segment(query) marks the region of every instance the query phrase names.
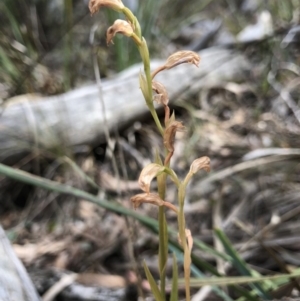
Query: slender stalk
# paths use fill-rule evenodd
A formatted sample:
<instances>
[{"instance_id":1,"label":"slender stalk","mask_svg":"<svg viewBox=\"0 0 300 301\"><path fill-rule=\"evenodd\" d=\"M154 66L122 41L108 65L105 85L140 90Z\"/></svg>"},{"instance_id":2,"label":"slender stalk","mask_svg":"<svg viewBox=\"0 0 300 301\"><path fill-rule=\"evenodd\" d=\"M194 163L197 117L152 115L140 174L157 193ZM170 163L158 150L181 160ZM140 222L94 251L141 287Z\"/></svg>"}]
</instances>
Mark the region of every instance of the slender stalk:
<instances>
[{"instance_id":1,"label":"slender stalk","mask_svg":"<svg viewBox=\"0 0 300 301\"><path fill-rule=\"evenodd\" d=\"M186 297L186 301L190 301L190 270L191 260L190 251L187 244L185 229L186 229L185 223L184 208L184 203L186 187L184 183L181 183L178 190L178 194L179 210L178 219L179 235L181 242L184 254L184 267L185 285Z\"/></svg>"},{"instance_id":2,"label":"slender stalk","mask_svg":"<svg viewBox=\"0 0 300 301\"><path fill-rule=\"evenodd\" d=\"M72 46L72 34L71 30L72 30L73 17L73 13L72 0L66 0L64 1L64 5L66 20L65 27L67 28L67 32L66 37L64 48L64 87L65 91L69 90L71 86L71 72L72 68L71 66Z\"/></svg>"},{"instance_id":3,"label":"slender stalk","mask_svg":"<svg viewBox=\"0 0 300 301\"><path fill-rule=\"evenodd\" d=\"M143 62L145 75L146 75L146 79L148 88L148 96L146 100L146 103L149 109L157 127L161 135L163 135L164 130L163 129L159 119L153 103L153 102L152 79L150 65L150 60L149 51L145 40L143 40L143 42L139 49Z\"/></svg>"},{"instance_id":4,"label":"slender stalk","mask_svg":"<svg viewBox=\"0 0 300 301\"><path fill-rule=\"evenodd\" d=\"M159 207L158 219L159 225L159 257L160 279L160 283L161 293L165 300L166 273L166 266L168 254L168 234L166 218L165 214L165 210L163 206ZM164 200L165 199L166 183L166 175L165 173L157 177L158 185L158 191L160 198Z\"/></svg>"},{"instance_id":5,"label":"slender stalk","mask_svg":"<svg viewBox=\"0 0 300 301\"><path fill-rule=\"evenodd\" d=\"M131 11L126 6L122 11L123 13L129 21L133 24L135 31L139 38L142 38L141 27L137 19Z\"/></svg>"},{"instance_id":6,"label":"slender stalk","mask_svg":"<svg viewBox=\"0 0 300 301\"><path fill-rule=\"evenodd\" d=\"M166 268L165 270L168 254L168 231L164 206L159 207L158 219L159 223L159 259L160 281L160 291L163 298L165 300L166 272ZM164 132L156 111L153 104L152 77L151 74L149 51L146 42L142 37L142 43L139 49L144 66L144 70L146 77L148 91L147 96L146 103L151 113L157 127L162 137ZM161 199L165 200L166 182L167 174L163 174L157 177L158 185L158 192ZM135 19L137 24L139 22ZM138 26L138 27L140 31L140 26Z\"/></svg>"}]
</instances>

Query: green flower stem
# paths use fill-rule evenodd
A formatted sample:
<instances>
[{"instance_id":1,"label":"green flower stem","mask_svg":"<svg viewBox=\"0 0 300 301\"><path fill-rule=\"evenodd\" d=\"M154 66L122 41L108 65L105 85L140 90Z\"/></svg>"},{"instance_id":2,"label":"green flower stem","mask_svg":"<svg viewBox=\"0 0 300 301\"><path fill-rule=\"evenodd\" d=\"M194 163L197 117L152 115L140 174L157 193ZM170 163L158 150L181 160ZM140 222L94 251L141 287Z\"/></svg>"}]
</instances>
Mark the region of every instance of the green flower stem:
<instances>
[{"instance_id":1,"label":"green flower stem","mask_svg":"<svg viewBox=\"0 0 300 301\"><path fill-rule=\"evenodd\" d=\"M124 8L122 11L128 20L133 24L135 34L141 39L141 44L137 44L143 63L144 67L144 72L146 77L147 87L147 92L142 94L144 94L146 103L158 129L163 137L164 131L159 119L153 103L152 79L151 75L150 60L149 50L147 46L146 40L142 37L140 25L136 18L128 8ZM159 220L159 260L160 282L160 293L165 301L166 272L166 268L165 270L168 254L168 231L164 206L159 207L158 222ZM160 198L164 200L165 198L166 182L167 174L164 173L157 177L158 183L158 190Z\"/></svg>"},{"instance_id":2,"label":"green flower stem","mask_svg":"<svg viewBox=\"0 0 300 301\"><path fill-rule=\"evenodd\" d=\"M178 190L178 196L179 208L178 219L179 235L181 242L184 254L184 269L185 283L186 297L186 301L190 301L190 268L191 260L190 251L187 244L185 229L186 229L185 225L184 206L185 195L186 187L184 183L181 183Z\"/></svg>"},{"instance_id":3,"label":"green flower stem","mask_svg":"<svg viewBox=\"0 0 300 301\"><path fill-rule=\"evenodd\" d=\"M122 10L122 13L126 16L127 20L131 22L133 24L135 33L137 34L140 39L142 38L141 29L140 25L137 19L131 11L126 7L125 6Z\"/></svg>"},{"instance_id":4,"label":"green flower stem","mask_svg":"<svg viewBox=\"0 0 300 301\"><path fill-rule=\"evenodd\" d=\"M179 212L178 215L178 224L180 240L181 240L184 253L186 251L186 247L185 228L184 208L185 189L185 186L182 184L180 184L178 191Z\"/></svg>"},{"instance_id":5,"label":"green flower stem","mask_svg":"<svg viewBox=\"0 0 300 301\"><path fill-rule=\"evenodd\" d=\"M165 166L165 173L166 173L170 176L172 180L175 184L178 189L180 185L180 182L174 170L172 170L169 166Z\"/></svg>"},{"instance_id":6,"label":"green flower stem","mask_svg":"<svg viewBox=\"0 0 300 301\"><path fill-rule=\"evenodd\" d=\"M141 32L141 28L139 23L137 19L130 10L126 7L122 10L123 13L126 17L134 26L134 31L135 33L139 38L142 42L141 45L137 44L144 66L144 70L146 77L148 88L147 98L145 99L148 107L154 120L159 131L162 136L164 132L159 119L156 111L153 104L153 99L152 94L153 96L152 87L152 81L150 65L150 59L149 52L146 41L142 36Z\"/></svg>"},{"instance_id":7,"label":"green flower stem","mask_svg":"<svg viewBox=\"0 0 300 301\"><path fill-rule=\"evenodd\" d=\"M151 75L149 51L145 39L142 39L142 44L139 48L144 67L144 72L145 72L148 89L147 97L145 100L158 129L161 135L163 135L164 131L161 124L154 106L153 103L152 79Z\"/></svg>"},{"instance_id":8,"label":"green flower stem","mask_svg":"<svg viewBox=\"0 0 300 301\"><path fill-rule=\"evenodd\" d=\"M168 231L166 219L165 215L165 211L164 207L159 207L158 219L159 223L159 259L160 281L160 285L161 293L165 300L166 273L166 266L168 255ZM164 200L165 199L166 183L167 174L165 173L164 173L157 177L158 187L158 191L160 198Z\"/></svg>"}]
</instances>

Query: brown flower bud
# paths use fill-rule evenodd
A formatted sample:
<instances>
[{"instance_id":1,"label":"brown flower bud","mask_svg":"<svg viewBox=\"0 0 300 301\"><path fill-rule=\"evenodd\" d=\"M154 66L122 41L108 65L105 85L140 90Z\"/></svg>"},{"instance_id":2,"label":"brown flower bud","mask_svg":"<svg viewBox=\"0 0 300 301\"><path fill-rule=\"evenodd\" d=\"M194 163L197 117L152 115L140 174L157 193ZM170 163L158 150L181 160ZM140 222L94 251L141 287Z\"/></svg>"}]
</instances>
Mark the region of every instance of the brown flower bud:
<instances>
[{"instance_id":1,"label":"brown flower bud","mask_svg":"<svg viewBox=\"0 0 300 301\"><path fill-rule=\"evenodd\" d=\"M119 33L129 37L133 37L134 33L134 31L132 25L128 22L124 20L117 19L112 26L109 27L107 31L107 36L106 38L107 44L112 43L113 45L113 41L112 40L117 33Z\"/></svg>"},{"instance_id":2,"label":"brown flower bud","mask_svg":"<svg viewBox=\"0 0 300 301\"><path fill-rule=\"evenodd\" d=\"M190 167L190 171L192 174L196 174L199 170L203 169L207 172L211 171L210 170L210 158L206 156L204 156L199 158L195 160L194 160Z\"/></svg>"},{"instance_id":3,"label":"brown flower bud","mask_svg":"<svg viewBox=\"0 0 300 301\"><path fill-rule=\"evenodd\" d=\"M151 181L152 181L154 177L155 177L161 173L164 172L165 167L155 163L150 163L152 164L147 165L142 171L139 178L138 182L142 190L149 194L150 190Z\"/></svg>"},{"instance_id":4,"label":"brown flower bud","mask_svg":"<svg viewBox=\"0 0 300 301\"><path fill-rule=\"evenodd\" d=\"M154 97L154 99L157 103L162 104L165 106L167 106L169 101L168 94L166 89L164 85L157 81L152 81L152 89L155 91L156 95Z\"/></svg>"},{"instance_id":5,"label":"brown flower bud","mask_svg":"<svg viewBox=\"0 0 300 301\"><path fill-rule=\"evenodd\" d=\"M177 213L178 211L176 207L172 204L161 199L158 194L150 193L142 193L136 195L131 198L131 202L133 203L134 209L136 209L143 203L147 203L152 204L158 206L164 206L172 210Z\"/></svg>"},{"instance_id":6,"label":"brown flower bud","mask_svg":"<svg viewBox=\"0 0 300 301\"><path fill-rule=\"evenodd\" d=\"M189 63L193 64L198 67L198 66L200 62L200 58L198 54L192 51L179 51L175 53L169 56L169 57L164 65L157 68L152 74L152 78L153 78L161 71L170 69L184 63Z\"/></svg>"},{"instance_id":7,"label":"brown flower bud","mask_svg":"<svg viewBox=\"0 0 300 301\"><path fill-rule=\"evenodd\" d=\"M121 0L90 0L89 5L89 9L92 15L98 11L102 7L100 6L105 6L110 8L119 12L120 11L124 8L124 5Z\"/></svg>"}]
</instances>

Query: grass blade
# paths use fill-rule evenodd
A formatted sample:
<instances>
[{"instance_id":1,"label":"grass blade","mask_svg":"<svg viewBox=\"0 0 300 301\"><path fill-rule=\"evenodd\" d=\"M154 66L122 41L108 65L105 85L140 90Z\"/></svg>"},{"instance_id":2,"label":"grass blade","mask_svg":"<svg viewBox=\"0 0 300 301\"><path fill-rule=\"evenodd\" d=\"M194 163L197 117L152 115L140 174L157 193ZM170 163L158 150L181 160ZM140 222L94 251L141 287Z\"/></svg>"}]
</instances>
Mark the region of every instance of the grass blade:
<instances>
[{"instance_id":1,"label":"grass blade","mask_svg":"<svg viewBox=\"0 0 300 301\"><path fill-rule=\"evenodd\" d=\"M215 278L217 277L211 278L207 278L201 279L195 278L191 278L191 287L200 287L206 285L212 285L223 286L239 284L244 284L260 282L267 280L282 280L287 282L290 278L296 277L300 276L300 271L296 272L298 273L286 274L279 275L263 276L257 277L249 276L227 277ZM178 281L181 286L183 286L185 281L184 279L179 279Z\"/></svg>"},{"instance_id":2,"label":"grass blade","mask_svg":"<svg viewBox=\"0 0 300 301\"><path fill-rule=\"evenodd\" d=\"M233 260L233 264L242 275L249 276L254 276L252 272L248 267L246 262L242 259L236 251L231 244L229 240L223 231L219 229L215 229L215 233L219 239L222 243L227 253L231 256ZM272 299L270 295L267 290L262 285L258 284L252 284L253 288L256 290L257 294L263 298L265 300L270 300Z\"/></svg>"},{"instance_id":3,"label":"grass blade","mask_svg":"<svg viewBox=\"0 0 300 301\"><path fill-rule=\"evenodd\" d=\"M156 301L165 301L151 273L145 262L143 264L146 276L151 288L151 290L153 294Z\"/></svg>"},{"instance_id":4,"label":"grass blade","mask_svg":"<svg viewBox=\"0 0 300 301\"><path fill-rule=\"evenodd\" d=\"M178 270L177 261L175 253L173 253L173 267L172 284L172 288L171 292L170 301L178 301Z\"/></svg>"}]
</instances>

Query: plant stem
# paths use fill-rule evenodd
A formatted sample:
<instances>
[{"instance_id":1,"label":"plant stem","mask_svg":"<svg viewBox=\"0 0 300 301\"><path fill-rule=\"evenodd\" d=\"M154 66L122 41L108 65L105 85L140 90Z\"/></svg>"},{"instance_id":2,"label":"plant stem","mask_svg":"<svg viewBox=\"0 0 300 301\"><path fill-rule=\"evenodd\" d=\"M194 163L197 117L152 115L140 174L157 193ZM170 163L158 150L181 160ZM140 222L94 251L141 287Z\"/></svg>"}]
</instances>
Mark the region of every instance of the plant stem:
<instances>
[{"instance_id":1,"label":"plant stem","mask_svg":"<svg viewBox=\"0 0 300 301\"><path fill-rule=\"evenodd\" d=\"M165 270L168 254L168 231L164 208L163 206L159 208L158 220L159 222L159 260L160 282L160 292L164 300L165 298L166 274L166 268ZM146 43L145 39L141 38L142 42L139 49L144 66L144 70L146 78L147 84L146 103L151 113L157 127L161 135L163 136L164 132L153 103L152 78L151 74L150 61L149 50ZM165 198L166 182L167 175L165 173L157 177L158 185L158 192L161 199L164 200ZM135 24L139 24L136 18L134 18ZM141 35L140 31L136 33ZM139 31L141 27L138 25Z\"/></svg>"},{"instance_id":2,"label":"plant stem","mask_svg":"<svg viewBox=\"0 0 300 301\"><path fill-rule=\"evenodd\" d=\"M190 301L190 271L191 259L190 252L189 248L187 244L185 229L184 205L185 193L186 187L184 183L181 183L178 190L178 196L179 208L178 219L179 235L181 242L184 254L184 267L185 285L186 297L186 301Z\"/></svg>"},{"instance_id":3,"label":"plant stem","mask_svg":"<svg viewBox=\"0 0 300 301\"><path fill-rule=\"evenodd\" d=\"M142 44L139 48L144 67L144 70L146 78L148 89L146 103L149 109L157 127L161 135L163 136L164 131L161 124L154 106L153 102L152 79L150 65L150 59L149 52L146 41L143 38Z\"/></svg>"},{"instance_id":4,"label":"plant stem","mask_svg":"<svg viewBox=\"0 0 300 301\"><path fill-rule=\"evenodd\" d=\"M161 293L165 300L166 273L166 266L168 254L168 229L165 214L165 210L163 206L162 206L160 207L159 208L158 218L159 226L159 261L160 279L160 283ZM164 173L157 177L158 187L158 191L160 198L164 200L165 199L166 183L166 179L167 175Z\"/></svg>"}]
</instances>

